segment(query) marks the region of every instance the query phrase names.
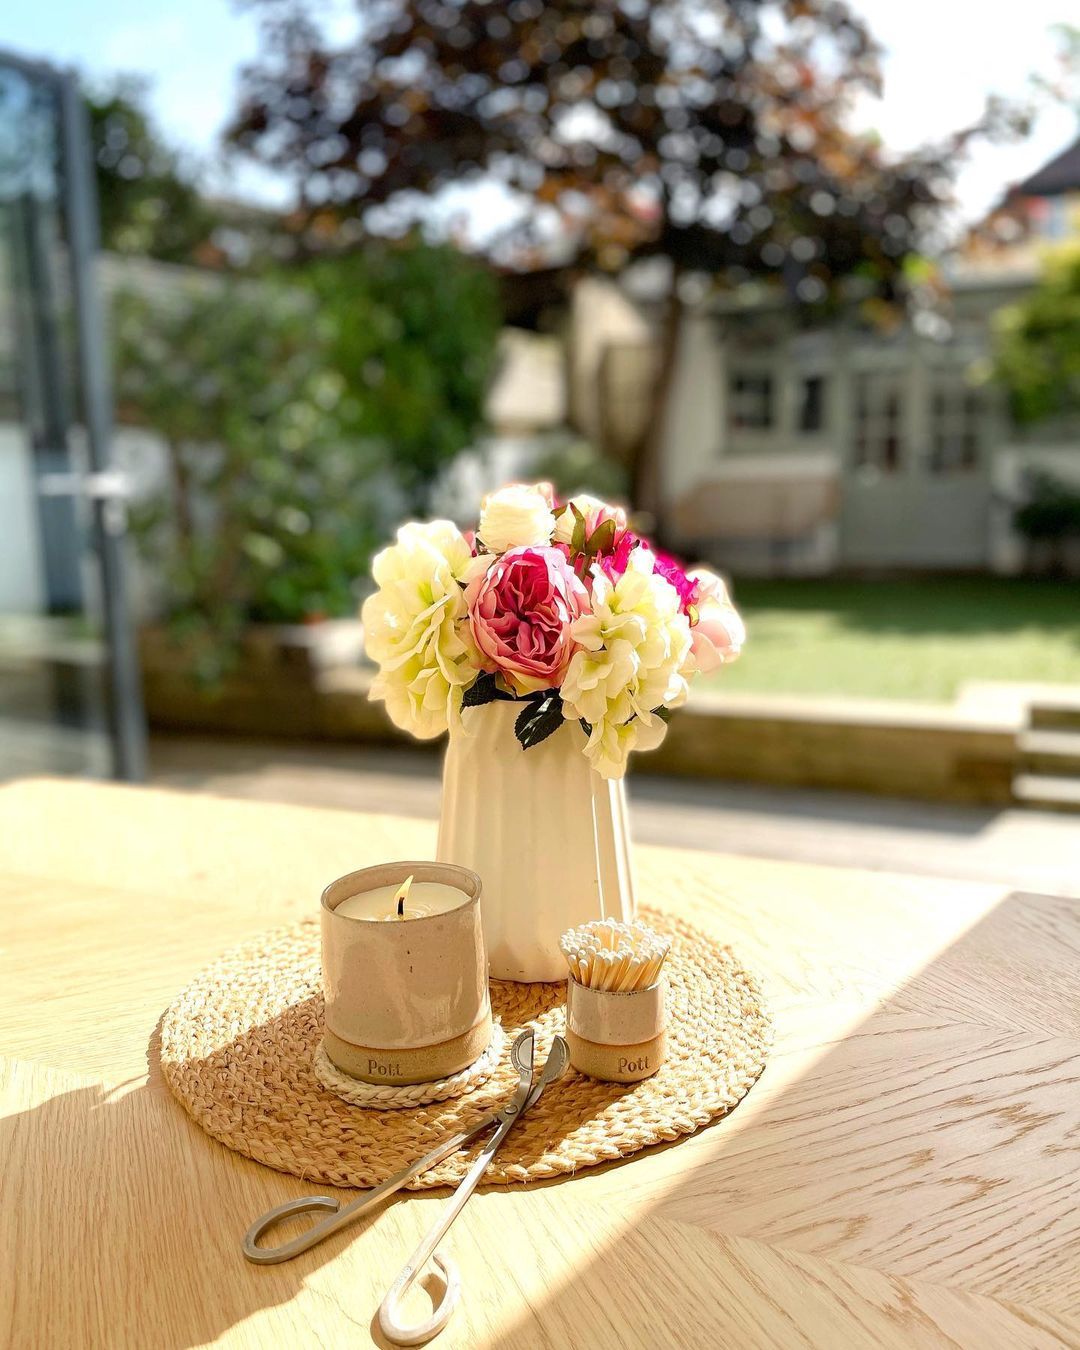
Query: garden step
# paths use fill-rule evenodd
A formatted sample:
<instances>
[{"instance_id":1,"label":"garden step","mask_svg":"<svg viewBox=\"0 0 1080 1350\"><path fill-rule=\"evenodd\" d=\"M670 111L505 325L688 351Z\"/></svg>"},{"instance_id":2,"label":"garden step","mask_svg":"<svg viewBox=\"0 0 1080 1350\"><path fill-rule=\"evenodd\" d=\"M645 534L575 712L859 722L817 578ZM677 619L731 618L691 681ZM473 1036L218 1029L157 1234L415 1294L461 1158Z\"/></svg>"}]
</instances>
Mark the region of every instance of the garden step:
<instances>
[{"instance_id":1,"label":"garden step","mask_svg":"<svg viewBox=\"0 0 1080 1350\"><path fill-rule=\"evenodd\" d=\"M1075 812L1080 813L1080 780L1075 778L1038 774L1023 773L1016 776L1013 787L1015 799L1022 805L1049 810Z\"/></svg>"},{"instance_id":2,"label":"garden step","mask_svg":"<svg viewBox=\"0 0 1080 1350\"><path fill-rule=\"evenodd\" d=\"M1080 698L1072 699L1033 701L1030 706L1030 725L1033 729L1046 730L1071 730L1080 732Z\"/></svg>"},{"instance_id":3,"label":"garden step","mask_svg":"<svg viewBox=\"0 0 1080 1350\"><path fill-rule=\"evenodd\" d=\"M1022 771L1037 774L1043 773L1053 776L1080 776L1080 732L1051 730L1039 730L1022 733L1018 740L1019 762Z\"/></svg>"}]
</instances>

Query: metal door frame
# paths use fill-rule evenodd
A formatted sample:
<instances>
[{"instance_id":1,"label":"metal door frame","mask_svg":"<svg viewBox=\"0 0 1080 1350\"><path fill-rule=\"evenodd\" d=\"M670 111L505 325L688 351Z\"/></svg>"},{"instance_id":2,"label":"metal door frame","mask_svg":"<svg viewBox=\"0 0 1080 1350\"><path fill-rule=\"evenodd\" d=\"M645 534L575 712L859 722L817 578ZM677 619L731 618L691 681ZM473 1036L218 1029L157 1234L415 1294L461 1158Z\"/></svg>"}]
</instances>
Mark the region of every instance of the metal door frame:
<instances>
[{"instance_id":1,"label":"metal door frame","mask_svg":"<svg viewBox=\"0 0 1080 1350\"><path fill-rule=\"evenodd\" d=\"M105 322L97 284L96 261L99 247L98 210L93 152L86 107L75 73L23 58L0 48L0 65L54 91L59 116L61 197L72 282L76 369L90 472L84 475L59 475L50 492L56 495L82 495L89 502L93 548L100 572L107 659L107 711L115 777L133 782L146 778L146 734L140 673L132 628L126 553L126 487L112 460L113 401Z\"/></svg>"}]
</instances>

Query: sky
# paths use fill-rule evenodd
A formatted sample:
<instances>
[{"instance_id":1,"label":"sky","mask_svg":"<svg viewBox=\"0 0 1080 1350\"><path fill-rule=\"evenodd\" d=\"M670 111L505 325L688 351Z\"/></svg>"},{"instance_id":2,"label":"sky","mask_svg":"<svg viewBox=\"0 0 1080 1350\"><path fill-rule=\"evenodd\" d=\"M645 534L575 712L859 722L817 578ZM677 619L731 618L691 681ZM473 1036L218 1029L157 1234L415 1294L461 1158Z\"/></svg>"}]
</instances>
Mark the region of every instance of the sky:
<instances>
[{"instance_id":1,"label":"sky","mask_svg":"<svg viewBox=\"0 0 1080 1350\"><path fill-rule=\"evenodd\" d=\"M93 79L124 71L149 77L151 109L168 140L195 153L204 164L205 182L215 191L281 205L289 198L286 184L254 167L225 167L214 145L232 106L237 68L256 54L256 19L227 0L100 0L47 0L36 4L5 5L0 17L0 47L63 65L74 65ZM884 98L861 100L856 109L856 124L878 131L888 147L900 151L943 136L977 118L988 94L1023 96L1032 72L1052 73L1054 46L1049 30L1054 23L1077 19L1074 0L1026 0L1019 6L983 0L851 0L886 49ZM1075 119L1066 109L1044 112L1028 140L1008 146L978 145L958 181L961 216L968 221L979 218L1009 183L1020 180L1064 147L1078 134ZM355 0L320 0L319 13L341 33L354 27Z\"/></svg>"}]
</instances>

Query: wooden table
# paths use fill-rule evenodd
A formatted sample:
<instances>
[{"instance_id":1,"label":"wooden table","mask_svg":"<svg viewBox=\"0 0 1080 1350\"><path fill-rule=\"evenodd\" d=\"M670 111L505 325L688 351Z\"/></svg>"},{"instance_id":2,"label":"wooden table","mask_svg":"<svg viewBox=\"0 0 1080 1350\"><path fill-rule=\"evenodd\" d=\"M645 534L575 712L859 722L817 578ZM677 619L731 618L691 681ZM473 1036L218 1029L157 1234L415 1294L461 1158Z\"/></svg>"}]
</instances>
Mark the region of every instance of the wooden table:
<instances>
[{"instance_id":1,"label":"wooden table","mask_svg":"<svg viewBox=\"0 0 1080 1350\"><path fill-rule=\"evenodd\" d=\"M1080 1345L1080 911L1073 902L971 884L747 860L720 854L640 850L640 889L730 937L744 958L765 975L778 1041L764 1077L732 1117L678 1144L562 1182L475 1196L450 1236L467 1295L439 1347L852 1347ZM258 1269L242 1261L238 1239L254 1215L311 1187L235 1156L203 1135L170 1096L147 1056L156 1021L175 991L218 952L255 931L311 912L325 880L382 857L423 855L434 843L431 823L85 784L38 781L0 788L0 1047L4 1055L0 1159L0 1343L16 1347L322 1346L367 1345L382 1291L443 1202L443 1194L412 1196L290 1265Z\"/></svg>"}]
</instances>

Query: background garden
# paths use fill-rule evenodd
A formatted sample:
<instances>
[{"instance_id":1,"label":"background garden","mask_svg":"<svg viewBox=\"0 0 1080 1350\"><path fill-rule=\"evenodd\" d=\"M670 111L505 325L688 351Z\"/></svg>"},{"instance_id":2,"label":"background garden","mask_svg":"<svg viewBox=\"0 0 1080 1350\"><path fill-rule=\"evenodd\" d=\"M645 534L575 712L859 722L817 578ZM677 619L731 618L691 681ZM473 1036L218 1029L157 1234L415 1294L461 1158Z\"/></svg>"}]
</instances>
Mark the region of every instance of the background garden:
<instances>
[{"instance_id":1,"label":"background garden","mask_svg":"<svg viewBox=\"0 0 1080 1350\"><path fill-rule=\"evenodd\" d=\"M741 695L841 702L864 698L951 706L977 687L1015 686L1004 729L1013 740L1009 763L956 747L957 773L983 774L996 801L1023 770L1027 690L1061 699L1080 681L1080 37L1066 24L1047 34L1042 63L1000 95L987 75L971 115L916 145L889 142L867 120L891 61L863 10L815 2L776 14L768 4L492 4L391 0L344 22L296 5L257 0L243 11L253 41L236 69L210 167L167 119L138 69L82 78L99 212L115 434L136 578L131 604L152 728L364 740L387 733L367 717L358 616L372 557L403 519L443 514L470 528L482 492L513 476L626 501L638 528L672 552L727 573L751 634L744 657L708 684L736 705ZM74 701L68 646L96 630L44 568L41 599L0 602L1 633L14 663L12 710L36 706L41 682L22 654L46 649L64 700ZM978 157L1031 144L1026 177L972 212L962 183ZM35 422L18 403L29 378L14 343L0 372L4 414L29 426L29 460L45 465L57 436L79 431ZM14 296L14 321L44 330L42 296ZM0 144L10 183L31 139L26 127ZM1045 163L1041 126L1061 127L1064 150ZM268 197L240 189L254 170L276 186ZM6 574L39 567L31 541ZM12 187L3 218L16 233L20 200Z\"/></svg>"},{"instance_id":2,"label":"background garden","mask_svg":"<svg viewBox=\"0 0 1080 1350\"><path fill-rule=\"evenodd\" d=\"M150 282L120 270L112 299L120 422L150 429L164 446L163 471L132 517L158 615L183 642L199 678L214 679L248 623L306 623L354 614L371 554L398 518L459 505L446 490L455 459L483 448L491 431L485 402L501 364L499 341L534 263L557 298L594 269L616 276L641 258L662 256L676 275L655 305L663 342L664 307L682 307L679 277L690 270L733 292L762 280L784 289L807 325L823 322L853 275L864 281L863 310L888 329L906 304L923 301L918 284L963 140L1018 128L1025 110L993 110L949 147L906 159L884 156L824 106L831 77L810 63L805 87L788 95L813 134L773 146L773 158L752 165L760 228L750 252L741 219L720 230L685 225L668 184L701 183L704 164L688 171L664 126L634 125L660 163L662 219L644 224L626 207L567 225L553 243L536 222L558 189L593 195L626 184L626 163L602 171L576 148L561 155L558 175L544 165L543 128L520 110L483 121L468 149L444 103L462 77L451 24L404 4L398 29L429 56L430 107L385 76L390 39L378 29L352 49L369 74L349 119L330 119L320 89L286 75L302 50L327 55L316 27L287 33L267 17L261 63L248 72L229 137L238 148L300 175L303 205L287 215L207 198L193 169L152 124L137 79L90 95L105 248L119 257L164 263ZM724 682L731 690L948 699L969 679L1074 681L1080 668L1076 605L1070 582L991 579L758 580L735 577L754 637L745 661ZM996 316L989 379L1019 427L1068 424L1076 416L1080 256L1064 255L1031 293ZM634 499L663 531L655 488L657 446L652 425L618 455L588 440L572 420L531 442L521 465L569 490L588 486ZM536 217L476 246L465 234L385 205L491 168L513 152L512 186L531 184ZM1014 515L1040 570L1054 572L1080 527L1080 494L1049 475ZM534 19L524 15L475 56L476 78L545 33L553 44L534 69L551 102L577 106L559 73L589 34ZM658 77L643 60L625 62L596 32L589 90L605 109L650 106ZM801 193L781 183L784 166L797 182L819 174L850 207L811 217L827 266L799 275L789 269L792 231L808 227ZM730 123L758 135L747 100L768 78L749 48L731 66ZM806 42L843 39L825 13L811 12L800 29ZM875 55L871 44L848 53L848 75L864 76ZM663 351L650 402L656 416L667 397ZM709 131L687 74L680 71L685 104ZM377 114L375 97L402 99L400 120ZM697 33L700 58L711 50L705 33ZM1075 49L1062 37L1065 71ZM360 173L340 168L356 152ZM838 144L850 162L834 168Z\"/></svg>"}]
</instances>

